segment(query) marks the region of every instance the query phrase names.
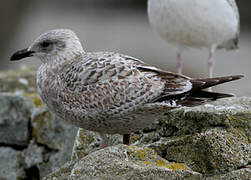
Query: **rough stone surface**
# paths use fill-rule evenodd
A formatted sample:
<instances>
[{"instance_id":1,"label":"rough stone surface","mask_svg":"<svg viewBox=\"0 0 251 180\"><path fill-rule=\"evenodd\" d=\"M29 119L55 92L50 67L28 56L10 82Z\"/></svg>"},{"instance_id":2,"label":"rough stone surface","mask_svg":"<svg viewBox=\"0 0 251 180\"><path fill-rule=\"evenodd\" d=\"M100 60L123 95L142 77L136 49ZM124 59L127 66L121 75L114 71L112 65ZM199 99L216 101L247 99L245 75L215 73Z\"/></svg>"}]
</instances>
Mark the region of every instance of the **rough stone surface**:
<instances>
[{"instance_id":1,"label":"rough stone surface","mask_svg":"<svg viewBox=\"0 0 251 180\"><path fill-rule=\"evenodd\" d=\"M0 179L3 180L12 180L21 179L25 178L25 174L24 170L21 165L20 159L21 155L21 153L12 149L13 148L4 147L0 147L0 161L3 163L0 163Z\"/></svg>"},{"instance_id":2,"label":"rough stone surface","mask_svg":"<svg viewBox=\"0 0 251 180\"><path fill-rule=\"evenodd\" d=\"M47 108L43 108L37 110L33 115L31 123L32 125L32 136L38 144L40 144L46 147L46 150L44 154L45 162L48 161L48 163L39 164L39 167L42 178L43 177L48 174L59 166L66 162L70 160L71 154L73 147L74 142L74 138L77 132L77 128L70 124L62 120L53 114L49 112Z\"/></svg>"},{"instance_id":3,"label":"rough stone surface","mask_svg":"<svg viewBox=\"0 0 251 180\"><path fill-rule=\"evenodd\" d=\"M217 174L226 172L237 169L244 166L248 164L249 160L250 147L249 146L248 139L237 131L228 131L221 128L214 128L201 133L198 133L192 136L185 136L179 139L174 140L167 138L162 140L156 143L164 142L166 147L165 148L165 158L169 160L173 160L177 162L184 162L195 171L205 174Z\"/></svg>"},{"instance_id":4,"label":"rough stone surface","mask_svg":"<svg viewBox=\"0 0 251 180\"><path fill-rule=\"evenodd\" d=\"M28 126L34 106L27 99L23 97L7 95L5 96L0 94L0 143L7 144L19 145L23 146L28 144L29 137L29 133Z\"/></svg>"},{"instance_id":5,"label":"rough stone surface","mask_svg":"<svg viewBox=\"0 0 251 180\"><path fill-rule=\"evenodd\" d=\"M71 150L74 142L70 142L66 144L65 142L68 138L72 136L73 133L76 133L77 129L77 128L66 122L62 120L53 114L49 112L50 111L46 108L42 108L37 111L33 114L31 122L32 128L32 137L34 137L37 143L43 144L47 146L49 148L56 150L64 150L69 151L69 147Z\"/></svg>"},{"instance_id":6,"label":"rough stone surface","mask_svg":"<svg viewBox=\"0 0 251 180\"><path fill-rule=\"evenodd\" d=\"M27 149L25 149L22 153L23 160L23 164L24 164L26 169L31 168L33 166L35 166L41 163L43 163L43 152L45 151L44 147L40 146L37 145L34 140L31 140L29 145Z\"/></svg>"},{"instance_id":7,"label":"rough stone surface","mask_svg":"<svg viewBox=\"0 0 251 180\"><path fill-rule=\"evenodd\" d=\"M225 174L217 175L216 175L209 177L204 178L204 180L250 180L251 178L251 169L249 168L241 168L243 169L233 171Z\"/></svg>"},{"instance_id":8,"label":"rough stone surface","mask_svg":"<svg viewBox=\"0 0 251 180\"><path fill-rule=\"evenodd\" d=\"M178 163L169 162L157 155L152 149L133 146L120 145L116 145L92 153L83 158L75 164L71 171L70 175L70 179L74 180L85 179L115 179L153 179L199 179L203 176L198 173L192 171L186 166L184 164Z\"/></svg>"},{"instance_id":9,"label":"rough stone surface","mask_svg":"<svg viewBox=\"0 0 251 180\"><path fill-rule=\"evenodd\" d=\"M19 95L18 96L7 94L0 94L0 143L0 147L8 147L8 150L11 150L19 154L21 153L20 158L16 161L20 164L20 168L25 176L30 169L34 168L38 169L37 176L43 177L55 170L58 166L62 165L71 159L71 154L75 137L77 132L77 128L68 124L64 121L49 112L47 108L40 106L36 108L33 100ZM8 161L0 161L0 166L3 165L8 164L12 165L12 159ZM9 176L2 175L3 179L10 180L14 180ZM15 169L10 169L14 173Z\"/></svg>"},{"instance_id":10,"label":"rough stone surface","mask_svg":"<svg viewBox=\"0 0 251 180\"><path fill-rule=\"evenodd\" d=\"M74 163L72 162L68 162L66 163L62 166L58 167L53 173L43 178L42 180L69 180L69 177L71 173L72 167L73 169Z\"/></svg>"},{"instance_id":11,"label":"rough stone surface","mask_svg":"<svg viewBox=\"0 0 251 180\"><path fill-rule=\"evenodd\" d=\"M223 173L238 169L238 168L248 164L250 162L251 148L250 144L251 120L251 98L232 98L218 101L218 102L194 108L186 108L172 112L174 113L168 113L166 118L160 121L160 126L157 130L161 136L160 140L153 143L148 144L147 147L151 147L166 158L168 160L179 162L184 162L188 165L195 171L208 175L212 174ZM171 127L176 130L170 135L164 134L170 126Z\"/></svg>"},{"instance_id":12,"label":"rough stone surface","mask_svg":"<svg viewBox=\"0 0 251 180\"><path fill-rule=\"evenodd\" d=\"M101 138L97 132L94 132L82 129L83 128L79 128L78 130L77 137L74 143L73 153L72 156L71 160L73 161L78 160L91 153L96 151L100 149ZM122 135L107 135L108 141L108 145L115 145L122 144Z\"/></svg>"},{"instance_id":13,"label":"rough stone surface","mask_svg":"<svg viewBox=\"0 0 251 180\"><path fill-rule=\"evenodd\" d=\"M28 67L23 68L25 69L20 70L16 70L4 71L0 72L0 92L5 93L12 93L25 92L30 94L31 93L36 93L36 77L35 79L36 71L35 71L30 70Z\"/></svg>"},{"instance_id":14,"label":"rough stone surface","mask_svg":"<svg viewBox=\"0 0 251 180\"><path fill-rule=\"evenodd\" d=\"M55 180L68 179L110 179L114 178L121 179L125 178L138 179L144 177L148 179L157 179L179 179L185 177L196 179L250 179L251 152L250 148L251 130L251 98L246 97L225 99L199 107L178 109L171 112L167 112L165 118L160 120L155 128L136 132L132 136L132 146L117 145L122 143L122 135L112 135L108 136L110 147L100 150L100 138L97 133L80 129L75 143L71 162L66 163L70 158L75 135L77 129L51 114L36 93L35 72L25 69L0 73L0 115L0 179L13 180L26 178L35 180L45 176L53 171L55 171L45 179ZM19 132L21 135L15 137ZM18 121L23 118L23 121Z\"/></svg>"},{"instance_id":15,"label":"rough stone surface","mask_svg":"<svg viewBox=\"0 0 251 180\"><path fill-rule=\"evenodd\" d=\"M35 71L32 71L26 68L27 69L4 72L0 72L0 149L4 148L6 156L4 160L0 159L0 180L11 180L30 179L37 180L47 175L53 171L59 166L62 165L71 159L71 154L74 141L78 129L70 125L50 113L39 97L36 92Z\"/></svg>"},{"instance_id":16,"label":"rough stone surface","mask_svg":"<svg viewBox=\"0 0 251 180\"><path fill-rule=\"evenodd\" d=\"M146 129L141 132L137 132L132 135L132 145L147 147L153 149L167 162L175 162L183 165L192 172L197 174L196 179L241 179L250 179L250 172L251 150L250 146L251 118L251 98L242 97L244 98L234 98L221 100L217 102L194 108L185 108L176 110L167 113L165 118L159 120L158 125L155 129ZM133 179L138 179L137 176L133 177L127 174L128 168L136 175L141 174L151 179L150 173L154 171L148 169L148 175L144 174L142 168L134 169L135 163L138 159L134 157L129 162L121 151L114 151L119 153L115 155L111 153L111 149L119 147L127 152L132 146L113 146L108 149L98 151L100 142L99 134L81 129L80 128L75 142L72 162L65 166L62 170L58 169L56 174L51 174L48 179L55 177L60 180L66 177L74 179L110 179L114 177L122 179L127 176ZM109 136L109 145L115 145L121 143L121 136L117 135L113 136ZM113 171L108 168L108 164L112 162L119 168ZM62 171L65 173L64 176L58 176ZM123 173L120 173L120 168L123 169ZM154 169L160 174L158 170Z\"/></svg>"}]
</instances>

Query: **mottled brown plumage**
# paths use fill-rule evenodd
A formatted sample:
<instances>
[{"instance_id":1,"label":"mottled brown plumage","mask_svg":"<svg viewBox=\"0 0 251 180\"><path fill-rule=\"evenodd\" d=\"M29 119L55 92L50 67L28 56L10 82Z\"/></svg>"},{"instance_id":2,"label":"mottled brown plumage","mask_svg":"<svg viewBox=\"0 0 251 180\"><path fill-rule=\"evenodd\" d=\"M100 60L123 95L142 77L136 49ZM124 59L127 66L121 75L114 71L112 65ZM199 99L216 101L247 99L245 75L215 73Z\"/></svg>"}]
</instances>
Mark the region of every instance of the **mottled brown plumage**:
<instances>
[{"instance_id":1,"label":"mottled brown plumage","mask_svg":"<svg viewBox=\"0 0 251 180\"><path fill-rule=\"evenodd\" d=\"M103 146L107 145L106 139L104 134L113 134L118 133L124 135L124 143L128 144L130 141L130 133L152 126L155 121L162 116L166 111L183 106L195 106L224 97L229 97L233 95L207 92L202 90L204 89L219 84L239 79L243 76L233 76L208 79L195 79L162 70L147 64L133 57L111 52L102 52L88 53L84 52L75 34L69 30L52 30L40 36L28 49L34 56L38 56L43 62L37 73L37 85L39 94L50 110L57 114L60 117L80 127L85 129L99 132L103 140ZM23 54L17 53L12 56L12 60L23 58ZM41 47L44 41L54 42L48 47ZM58 48L57 39L60 38L60 48Z\"/></svg>"}]
</instances>

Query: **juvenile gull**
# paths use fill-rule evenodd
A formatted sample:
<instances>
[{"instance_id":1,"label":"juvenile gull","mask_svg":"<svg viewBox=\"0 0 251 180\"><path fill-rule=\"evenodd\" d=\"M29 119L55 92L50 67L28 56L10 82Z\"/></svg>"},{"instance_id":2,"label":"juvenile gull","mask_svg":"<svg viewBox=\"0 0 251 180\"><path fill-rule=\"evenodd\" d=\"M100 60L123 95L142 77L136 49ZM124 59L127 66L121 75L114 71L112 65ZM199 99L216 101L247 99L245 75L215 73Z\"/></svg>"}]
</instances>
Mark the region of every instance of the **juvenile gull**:
<instances>
[{"instance_id":1,"label":"juvenile gull","mask_svg":"<svg viewBox=\"0 0 251 180\"><path fill-rule=\"evenodd\" d=\"M148 15L150 23L155 31L160 34L161 37L169 42L178 46L177 57L178 60L177 65L177 71L180 75L182 72L182 63L181 52L185 47L202 48L204 47L209 49L208 68L209 77L213 77L214 55L216 49L225 49L230 50L238 48L238 39L240 27L239 14L235 0L148 0Z\"/></svg>"},{"instance_id":2,"label":"juvenile gull","mask_svg":"<svg viewBox=\"0 0 251 180\"><path fill-rule=\"evenodd\" d=\"M49 31L41 35L26 49L16 52L11 58L12 61L31 56L37 57L42 60L42 64L37 71L37 86L39 94L50 110L63 119L69 121L79 127L100 133L103 147L107 146L106 134L123 134L123 144L129 144L130 140L130 133L137 131L150 126L167 111L180 106L195 106L224 97L230 97L233 95L203 91L203 89L219 84L242 78L241 75L217 78L199 79L194 79L181 75L159 69L135 58L121 54L110 52L86 52L84 51L78 38L72 30L62 29L58 29Z\"/></svg>"}]
</instances>

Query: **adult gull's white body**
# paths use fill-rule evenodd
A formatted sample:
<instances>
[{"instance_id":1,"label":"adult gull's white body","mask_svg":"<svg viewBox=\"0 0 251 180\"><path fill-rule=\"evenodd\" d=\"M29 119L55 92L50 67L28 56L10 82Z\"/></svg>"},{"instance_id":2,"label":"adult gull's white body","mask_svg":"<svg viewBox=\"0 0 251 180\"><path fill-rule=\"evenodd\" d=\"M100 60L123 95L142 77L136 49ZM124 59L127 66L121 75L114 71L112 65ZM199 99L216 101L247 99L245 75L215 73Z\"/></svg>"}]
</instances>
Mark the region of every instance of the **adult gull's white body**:
<instances>
[{"instance_id":1,"label":"adult gull's white body","mask_svg":"<svg viewBox=\"0 0 251 180\"><path fill-rule=\"evenodd\" d=\"M213 77L214 53L216 49L220 48L229 49L229 50L238 48L239 24L239 12L235 0L148 0L148 15L150 23L155 31L158 32L161 37L171 43L177 45L178 49L177 58L178 58L177 69L178 73L182 74L182 64L181 53L182 49L187 47L198 48L202 48L204 47L209 49L208 67L209 77Z\"/></svg>"}]
</instances>

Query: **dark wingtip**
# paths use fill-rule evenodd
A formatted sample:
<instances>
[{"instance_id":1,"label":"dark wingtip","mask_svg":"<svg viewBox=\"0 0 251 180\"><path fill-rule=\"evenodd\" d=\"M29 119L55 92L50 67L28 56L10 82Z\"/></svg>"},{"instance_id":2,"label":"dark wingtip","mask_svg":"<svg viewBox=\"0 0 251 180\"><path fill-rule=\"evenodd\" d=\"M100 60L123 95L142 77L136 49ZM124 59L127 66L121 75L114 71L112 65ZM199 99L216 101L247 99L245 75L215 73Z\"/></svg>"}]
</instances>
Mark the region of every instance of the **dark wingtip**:
<instances>
[{"instance_id":1,"label":"dark wingtip","mask_svg":"<svg viewBox=\"0 0 251 180\"><path fill-rule=\"evenodd\" d=\"M236 80L246 77L243 75L234 75L236 76L232 76L232 80Z\"/></svg>"},{"instance_id":2,"label":"dark wingtip","mask_svg":"<svg viewBox=\"0 0 251 180\"><path fill-rule=\"evenodd\" d=\"M31 55L35 52L31 51L28 51L28 48L22 50L20 50L15 53L11 56L10 61L15 61L23 59L23 58L33 56Z\"/></svg>"},{"instance_id":3,"label":"dark wingtip","mask_svg":"<svg viewBox=\"0 0 251 180\"><path fill-rule=\"evenodd\" d=\"M235 97L235 94L230 94L218 93L217 99L225 98L234 97Z\"/></svg>"},{"instance_id":4,"label":"dark wingtip","mask_svg":"<svg viewBox=\"0 0 251 180\"><path fill-rule=\"evenodd\" d=\"M244 77L243 75L234 75L230 76L218 77L213 78L197 79L192 79L191 81L193 84L193 90L204 89L215 86L221 84L226 83L232 81L238 80ZM205 83L203 85L201 82ZM200 86L200 82L201 84Z\"/></svg>"}]
</instances>

